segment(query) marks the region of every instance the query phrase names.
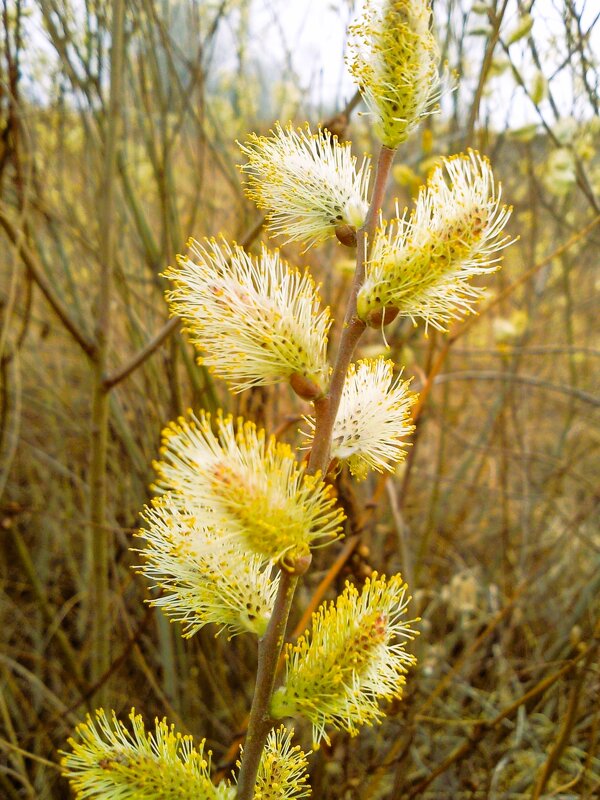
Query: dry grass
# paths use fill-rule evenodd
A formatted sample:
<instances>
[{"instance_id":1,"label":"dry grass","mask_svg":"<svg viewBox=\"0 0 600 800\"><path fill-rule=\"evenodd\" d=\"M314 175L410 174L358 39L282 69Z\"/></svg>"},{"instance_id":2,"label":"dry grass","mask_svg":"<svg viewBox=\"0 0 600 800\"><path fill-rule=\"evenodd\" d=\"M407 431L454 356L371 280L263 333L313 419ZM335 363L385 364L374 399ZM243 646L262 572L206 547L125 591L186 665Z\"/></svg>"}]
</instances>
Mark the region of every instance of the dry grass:
<instances>
[{"instance_id":1,"label":"dry grass","mask_svg":"<svg viewBox=\"0 0 600 800\"><path fill-rule=\"evenodd\" d=\"M415 644L420 666L409 676L406 701L393 706L385 724L352 740L340 735L311 758L313 795L322 800L416 797L451 798L595 797L600 787L600 704L597 665L600 573L599 502L598 282L599 212L592 190L600 178L596 152L578 157L579 182L562 195L548 191L548 158L557 146L544 135L525 143L480 131L470 142L489 152L515 210L511 231L521 237L492 281L482 315L441 337L398 323L388 335L392 356L424 395L408 463L397 476L356 485L343 473L337 483L348 517L348 540L321 552L298 597L295 623L324 579L338 592L348 577L360 581L373 570L404 573L409 579L422 634ZM139 510L147 500L162 425L189 406L234 408L297 442L295 417L305 411L284 388L257 391L233 399L196 364L189 346L176 330L110 393L106 482L111 626L110 667L99 683L89 683L92 554L88 518L94 498L89 485L91 361L43 296L35 267L83 337L93 339L101 238L97 215L104 110L92 82L76 87L79 109L35 108L11 84L15 103L1 105L6 147L2 162L0 211L20 238L0 233L2 381L0 447L0 619L3 643L0 659L0 797L61 798L69 793L54 765L77 719L96 706L99 689L120 714L134 706L148 718L165 715L181 729L207 738L222 770L231 765L250 703L255 669L255 644L248 636L229 641L206 630L185 642L157 611L147 609L148 585L132 571ZM197 59L184 63L161 35L163 22L149 3L139 6L139 29L130 42L114 219L116 241L109 374L130 360L167 322L159 272L184 246L185 238L223 231L240 241L257 217L242 197L229 142L254 125L245 118L220 131ZM309 262L323 284L324 298L336 308L348 279L339 267L345 252L334 245L303 257L284 247L291 261ZM432 153L451 151L460 138L449 120L438 119L433 130ZM420 178L425 175L428 135L400 156ZM381 349L380 335L373 331L361 351ZM355 121L360 146L368 146L361 121ZM28 269L17 249L22 245L33 260ZM408 202L405 185L391 188Z\"/></svg>"}]
</instances>

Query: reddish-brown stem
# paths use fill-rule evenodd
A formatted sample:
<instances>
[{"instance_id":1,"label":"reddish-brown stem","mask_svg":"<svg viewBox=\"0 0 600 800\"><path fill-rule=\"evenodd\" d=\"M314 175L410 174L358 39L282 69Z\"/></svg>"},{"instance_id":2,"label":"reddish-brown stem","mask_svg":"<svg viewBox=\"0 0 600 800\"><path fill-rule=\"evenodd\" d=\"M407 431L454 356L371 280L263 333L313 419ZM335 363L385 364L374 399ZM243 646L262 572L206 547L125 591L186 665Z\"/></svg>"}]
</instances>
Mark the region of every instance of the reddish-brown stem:
<instances>
[{"instance_id":1,"label":"reddish-brown stem","mask_svg":"<svg viewBox=\"0 0 600 800\"><path fill-rule=\"evenodd\" d=\"M346 326L342 335L335 368L332 377L328 394L315 403L315 430L313 440L313 445L309 459L308 472L313 474L319 471L325 473L329 465L332 433L335 420L340 401L345 378L355 347L365 328L365 324L354 316Z\"/></svg>"},{"instance_id":2,"label":"reddish-brown stem","mask_svg":"<svg viewBox=\"0 0 600 800\"><path fill-rule=\"evenodd\" d=\"M370 205L365 222L361 230L370 236L374 231L383 203L388 177L395 154L396 150L382 145L379 155L376 173Z\"/></svg>"},{"instance_id":3,"label":"reddish-brown stem","mask_svg":"<svg viewBox=\"0 0 600 800\"><path fill-rule=\"evenodd\" d=\"M258 666L256 684L244 747L243 759L238 778L237 800L252 800L260 761L267 736L273 724L269 712L269 705L274 687L277 667L284 640L290 609L298 579L298 574L292 574L285 569L281 569L278 591L270 621L264 636L259 640L258 657Z\"/></svg>"},{"instance_id":4,"label":"reddish-brown stem","mask_svg":"<svg viewBox=\"0 0 600 800\"><path fill-rule=\"evenodd\" d=\"M382 146L379 155L370 206L364 224L357 233L357 256L355 273L346 311L343 329L328 394L315 403L315 429L312 449L309 460L308 472L313 474L319 471L325 473L329 464L332 433L340 402L346 375L356 346L366 326L356 315L356 305L358 292L363 282L368 251L368 242L375 229L385 193L385 189L395 150Z\"/></svg>"},{"instance_id":5,"label":"reddish-brown stem","mask_svg":"<svg viewBox=\"0 0 600 800\"><path fill-rule=\"evenodd\" d=\"M340 343L328 393L314 402L315 412L315 427L314 442L308 465L308 473L325 472L329 463L332 433L348 368L356 345L366 326L356 315L356 298L363 280L369 238L373 233L383 200L387 179L395 151L383 146L379 155L371 202L364 224L357 233L357 264L344 322ZM277 667L282 649L290 610L298 578L308 567L307 563L297 566L293 574L281 568L279 587L271 619L264 637L260 640L257 677L244 747L243 757L238 779L237 800L252 800L259 766L265 742L273 723L268 709L274 689Z\"/></svg>"}]
</instances>

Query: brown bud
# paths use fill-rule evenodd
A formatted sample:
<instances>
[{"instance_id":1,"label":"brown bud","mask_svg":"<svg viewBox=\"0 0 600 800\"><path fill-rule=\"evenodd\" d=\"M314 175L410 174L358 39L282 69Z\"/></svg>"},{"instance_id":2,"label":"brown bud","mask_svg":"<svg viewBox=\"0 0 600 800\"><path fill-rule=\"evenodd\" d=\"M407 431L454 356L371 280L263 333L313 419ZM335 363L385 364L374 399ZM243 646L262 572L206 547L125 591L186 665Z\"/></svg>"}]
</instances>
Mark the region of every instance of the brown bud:
<instances>
[{"instance_id":1,"label":"brown bud","mask_svg":"<svg viewBox=\"0 0 600 800\"><path fill-rule=\"evenodd\" d=\"M329 131L333 135L338 137L339 141L343 141L349 121L346 113L342 112L323 123L323 128Z\"/></svg>"},{"instance_id":2,"label":"brown bud","mask_svg":"<svg viewBox=\"0 0 600 800\"><path fill-rule=\"evenodd\" d=\"M342 224L335 227L335 233L336 237L340 243L348 247L356 247L357 241L356 229L354 226L347 224Z\"/></svg>"},{"instance_id":3,"label":"brown bud","mask_svg":"<svg viewBox=\"0 0 600 800\"><path fill-rule=\"evenodd\" d=\"M300 576L305 574L309 568L312 561L312 555L309 550L308 552L300 554L286 554L279 562L280 567L290 574Z\"/></svg>"},{"instance_id":4,"label":"brown bud","mask_svg":"<svg viewBox=\"0 0 600 800\"><path fill-rule=\"evenodd\" d=\"M386 307L370 312L367 317L366 322L367 326L373 328L380 328L391 323L397 316L399 312L399 308L392 306L386 306Z\"/></svg>"},{"instance_id":5,"label":"brown bud","mask_svg":"<svg viewBox=\"0 0 600 800\"><path fill-rule=\"evenodd\" d=\"M323 391L320 386L305 376L298 373L293 373L290 377L289 381L290 385L296 394L303 399L309 401L314 401L323 395Z\"/></svg>"}]
</instances>

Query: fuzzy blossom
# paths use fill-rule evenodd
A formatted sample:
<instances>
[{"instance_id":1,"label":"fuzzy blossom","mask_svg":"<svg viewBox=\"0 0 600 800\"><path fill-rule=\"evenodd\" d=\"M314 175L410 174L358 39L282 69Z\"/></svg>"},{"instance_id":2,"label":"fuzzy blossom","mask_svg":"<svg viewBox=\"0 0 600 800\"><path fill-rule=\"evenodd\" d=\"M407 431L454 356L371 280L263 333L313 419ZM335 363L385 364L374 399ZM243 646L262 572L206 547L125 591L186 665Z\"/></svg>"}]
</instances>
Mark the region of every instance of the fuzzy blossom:
<instances>
[{"instance_id":1,"label":"fuzzy blossom","mask_svg":"<svg viewBox=\"0 0 600 800\"><path fill-rule=\"evenodd\" d=\"M473 151L442 160L432 174L426 187L422 188L412 213L383 226L376 233L366 270L366 276L357 299L359 317L366 321L381 318L382 308L395 309L403 316L424 319L426 324L441 330L451 321L470 312L485 290L470 283L474 276L491 273L498 269L501 257L496 254L513 241L502 232L511 214L511 208L501 204L501 186L496 187L491 167L487 159Z\"/></svg>"},{"instance_id":2,"label":"fuzzy blossom","mask_svg":"<svg viewBox=\"0 0 600 800\"><path fill-rule=\"evenodd\" d=\"M249 161L240 168L248 177L246 193L260 208L267 211L267 224L272 234L287 236L286 241L301 241L309 247L335 235L336 230L348 226L356 230L363 224L368 208L367 198L371 164L366 157L357 168L357 158L351 154L351 143L340 143L337 137L320 128L313 134L308 125L303 129L295 129L290 125L283 129L278 122L270 136L250 135L246 144L239 146Z\"/></svg>"},{"instance_id":3,"label":"fuzzy blossom","mask_svg":"<svg viewBox=\"0 0 600 800\"><path fill-rule=\"evenodd\" d=\"M308 763L306 755L298 745L292 745L293 730L289 732L283 725L276 730L272 729L269 734L260 760L253 800L298 800L311 795L307 772Z\"/></svg>"},{"instance_id":4,"label":"fuzzy blossom","mask_svg":"<svg viewBox=\"0 0 600 800\"><path fill-rule=\"evenodd\" d=\"M218 414L215 420L216 434L212 429L210 415L202 413L198 419L193 415L170 425L163 434L162 460L156 463L159 490L173 492L202 526L220 532L221 540L230 546L245 548L267 560L274 562L280 560L287 565L307 555L312 546L332 541L339 534L343 513L336 507L331 487L318 475L307 475L304 466L297 462L289 445L277 441L251 423Z\"/></svg>"},{"instance_id":5,"label":"fuzzy blossom","mask_svg":"<svg viewBox=\"0 0 600 800\"><path fill-rule=\"evenodd\" d=\"M183 636L190 637L208 623L216 624L233 635L248 631L263 636L270 618L278 585L278 577L261 557L226 541L221 533L202 525L196 516L186 508L185 499L170 492L154 500L153 507L146 507L142 515L147 525L138 535L146 541L146 547L141 552L146 563L138 570L163 590L161 595L151 600L153 606L161 607L170 618L183 624Z\"/></svg>"},{"instance_id":6,"label":"fuzzy blossom","mask_svg":"<svg viewBox=\"0 0 600 800\"><path fill-rule=\"evenodd\" d=\"M130 717L131 729L117 719L114 710L109 717L102 708L76 728L75 738L70 739L71 752L64 753L62 761L63 774L67 777L78 800L93 798L117 800L206 800L233 800L236 790L227 783L215 786L210 779L211 753L204 751L204 740L195 747L192 737L179 734L163 720L156 719L154 732L146 731L142 718L132 710Z\"/></svg>"},{"instance_id":7,"label":"fuzzy blossom","mask_svg":"<svg viewBox=\"0 0 600 800\"><path fill-rule=\"evenodd\" d=\"M231 245L224 240L206 239L203 244L193 241L189 243L193 258L179 257L178 267L169 269L163 274L174 282L174 286L166 295L172 314L181 316L192 341L204 354L200 361L229 383L233 391L242 391L254 386L272 384L298 376L320 386L328 375L326 357L327 335L330 324L328 309L321 311L317 289L310 275L291 269L277 252L263 248L259 257L253 257L238 245Z\"/></svg>"},{"instance_id":8,"label":"fuzzy blossom","mask_svg":"<svg viewBox=\"0 0 600 800\"><path fill-rule=\"evenodd\" d=\"M370 468L380 472L384 470L393 471L396 465L403 460L406 454L406 440L415 428L410 421L410 409L418 396L408 391L409 383L393 376L393 361L381 358L367 359L350 365L346 379L337 416L333 430L331 456L347 463L352 474L360 480L365 478ZM315 425L313 419L307 419L313 435Z\"/></svg>"},{"instance_id":9,"label":"fuzzy blossom","mask_svg":"<svg viewBox=\"0 0 600 800\"><path fill-rule=\"evenodd\" d=\"M375 119L374 131L385 146L394 149L407 138L422 118L431 112L439 95L438 61L439 54L436 42L429 29L431 10L428 0L366 0L362 16L351 28L349 68L357 82L364 99Z\"/></svg>"},{"instance_id":10,"label":"fuzzy blossom","mask_svg":"<svg viewBox=\"0 0 600 800\"><path fill-rule=\"evenodd\" d=\"M389 579L374 573L360 592L350 582L334 603L322 605L313 616L312 632L300 637L295 645L286 645L286 676L284 685L274 693L271 705L271 715L276 718L301 714L312 722L315 745L323 738L330 742L324 726L329 725L356 735L360 726L372 724L384 715L377 701L381 699L401 698L406 670L416 659L404 649L405 642L415 637L409 622L401 622L410 599L406 593L407 588L398 574Z\"/></svg>"}]
</instances>

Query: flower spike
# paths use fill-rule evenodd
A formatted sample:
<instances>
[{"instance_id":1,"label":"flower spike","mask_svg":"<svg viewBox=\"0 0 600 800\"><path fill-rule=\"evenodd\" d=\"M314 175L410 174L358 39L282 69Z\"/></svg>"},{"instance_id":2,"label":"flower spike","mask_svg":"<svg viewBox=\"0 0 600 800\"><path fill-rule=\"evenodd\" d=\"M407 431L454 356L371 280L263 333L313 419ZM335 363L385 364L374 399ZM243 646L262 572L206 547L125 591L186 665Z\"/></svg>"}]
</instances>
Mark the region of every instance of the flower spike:
<instances>
[{"instance_id":1,"label":"flower spike","mask_svg":"<svg viewBox=\"0 0 600 800\"><path fill-rule=\"evenodd\" d=\"M338 536L343 514L335 505L332 489L317 475L307 475L304 465L298 464L289 446L269 438L252 423L218 415L215 420L217 433L212 430L210 416L202 413L198 419L193 415L170 425L163 434L162 460L156 464L159 490L173 492L202 526L213 529L228 546L245 548L271 562L283 560L286 564L309 553L311 547L330 542Z\"/></svg>"},{"instance_id":2,"label":"flower spike","mask_svg":"<svg viewBox=\"0 0 600 800\"><path fill-rule=\"evenodd\" d=\"M163 594L151 600L151 605L159 607L175 621L183 623L185 637L190 637L208 623L217 624L233 635L248 631L262 637L269 621L276 594L279 576L265 563L263 558L226 541L223 533L201 525L196 517L186 509L185 499L170 492L154 500L152 508L146 507L143 513L147 528L141 530L139 536L147 541L147 546L141 551L146 563L138 570L163 590Z\"/></svg>"},{"instance_id":3,"label":"flower spike","mask_svg":"<svg viewBox=\"0 0 600 800\"><path fill-rule=\"evenodd\" d=\"M169 268L163 275L174 282L174 288L166 293L172 314L181 316L192 341L205 354L200 361L229 383L233 390L239 392L254 386L274 384L297 376L320 387L329 373L326 358L327 335L330 325L329 310L320 311L317 289L311 277L292 269L281 259L278 251L270 251L263 247L260 257L252 257L241 247L212 239L201 244L191 240L190 246L195 259L180 257L177 268Z\"/></svg>"},{"instance_id":4,"label":"flower spike","mask_svg":"<svg viewBox=\"0 0 600 800\"><path fill-rule=\"evenodd\" d=\"M240 168L248 177L246 193L260 208L267 211L267 223L271 234L287 236L286 242L297 241L305 243L307 249L331 237L346 226L356 230L363 224L368 207L367 195L370 175L370 162L366 157L357 169L357 158L351 154L351 143L340 143L337 137L320 128L313 134L308 125L303 129L294 129L290 123L284 130L278 122L270 136L249 135L247 143L239 145L249 161Z\"/></svg>"},{"instance_id":5,"label":"flower spike","mask_svg":"<svg viewBox=\"0 0 600 800\"><path fill-rule=\"evenodd\" d=\"M439 56L437 45L429 29L431 10L428 0L367 0L362 17L349 29L351 34L349 67L358 84L364 99L375 119L374 131L385 146L394 149L406 139L422 118L431 113L439 96L438 60Z\"/></svg>"},{"instance_id":6,"label":"flower spike","mask_svg":"<svg viewBox=\"0 0 600 800\"><path fill-rule=\"evenodd\" d=\"M298 745L292 745L293 730L289 731L282 725L276 730L271 730L266 741L259 767L254 794L255 800L300 800L311 795L307 772L308 761L305 754Z\"/></svg>"},{"instance_id":7,"label":"flower spike","mask_svg":"<svg viewBox=\"0 0 600 800\"><path fill-rule=\"evenodd\" d=\"M474 276L493 272L498 269L501 257L496 254L514 241L503 230L511 214L511 208L501 204L501 189L495 186L491 167L487 159L472 150L467 153L444 159L432 174L426 187L422 188L412 213L381 227L376 233L366 270L366 276L357 298L358 316L367 323L374 321L379 326L383 309L395 309L403 316L424 319L427 325L443 331L450 320L457 319L470 312L484 290L469 283Z\"/></svg>"},{"instance_id":8,"label":"flower spike","mask_svg":"<svg viewBox=\"0 0 600 800\"><path fill-rule=\"evenodd\" d=\"M78 800L92 798L118 800L207 800L233 800L236 790L226 782L216 787L210 779L211 753L204 751L204 739L195 747L192 738L178 733L164 721L155 720L155 732L146 731L142 718L132 710L130 715L131 729L117 719L114 710L109 717L102 708L76 728L75 738L68 740L73 752L64 753L62 762L63 774L68 778Z\"/></svg>"},{"instance_id":9,"label":"flower spike","mask_svg":"<svg viewBox=\"0 0 600 800\"><path fill-rule=\"evenodd\" d=\"M393 377L393 361L381 358L369 359L350 365L346 379L338 412L333 430L331 457L346 461L352 474L360 480L366 478L369 468L378 471L393 471L397 463L401 462L406 454L406 440L415 429L410 420L410 410L418 395L408 392L409 382ZM313 434L315 425L313 418L306 418Z\"/></svg>"},{"instance_id":10,"label":"flower spike","mask_svg":"<svg viewBox=\"0 0 600 800\"><path fill-rule=\"evenodd\" d=\"M271 705L271 714L275 719L300 713L312 722L315 746L323 739L330 742L324 726L329 725L357 736L359 726L372 724L383 716L377 700L400 698L407 668L415 662L414 656L405 651L404 644L415 636L408 622L401 622L410 599L406 594L406 586L398 574L388 579L375 573L366 582L360 594L356 587L349 583L334 603L322 605L313 616L312 632L300 637L295 645L286 645L286 678L283 686L275 692Z\"/></svg>"}]
</instances>

